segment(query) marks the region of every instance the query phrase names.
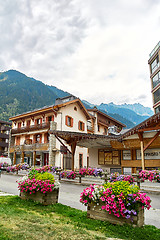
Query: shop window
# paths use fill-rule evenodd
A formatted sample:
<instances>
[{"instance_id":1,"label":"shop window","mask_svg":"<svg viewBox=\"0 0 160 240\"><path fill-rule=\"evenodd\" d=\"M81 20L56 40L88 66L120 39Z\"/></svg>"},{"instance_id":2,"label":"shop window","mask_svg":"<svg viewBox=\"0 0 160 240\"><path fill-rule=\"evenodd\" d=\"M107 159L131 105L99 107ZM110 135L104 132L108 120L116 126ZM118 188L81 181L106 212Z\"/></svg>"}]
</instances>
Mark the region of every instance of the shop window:
<instances>
[{"instance_id":1,"label":"shop window","mask_svg":"<svg viewBox=\"0 0 160 240\"><path fill-rule=\"evenodd\" d=\"M73 118L69 116L66 116L66 120L65 118L66 121L65 122L67 126L72 127L73 127Z\"/></svg>"},{"instance_id":2,"label":"shop window","mask_svg":"<svg viewBox=\"0 0 160 240\"><path fill-rule=\"evenodd\" d=\"M116 151L99 150L98 155L98 164L101 165L120 165L120 155L119 151L115 150Z\"/></svg>"},{"instance_id":3,"label":"shop window","mask_svg":"<svg viewBox=\"0 0 160 240\"><path fill-rule=\"evenodd\" d=\"M84 131L85 127L85 124L81 121L80 120L78 124L78 128L80 131Z\"/></svg>"}]
</instances>

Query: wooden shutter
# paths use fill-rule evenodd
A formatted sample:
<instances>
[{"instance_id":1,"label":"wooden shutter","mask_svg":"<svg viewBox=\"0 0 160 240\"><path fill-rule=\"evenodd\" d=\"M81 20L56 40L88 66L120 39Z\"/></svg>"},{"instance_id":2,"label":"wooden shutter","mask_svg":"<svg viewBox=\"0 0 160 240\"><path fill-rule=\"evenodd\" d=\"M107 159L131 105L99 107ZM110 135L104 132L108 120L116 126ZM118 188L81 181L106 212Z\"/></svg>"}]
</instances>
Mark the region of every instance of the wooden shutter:
<instances>
[{"instance_id":1,"label":"wooden shutter","mask_svg":"<svg viewBox=\"0 0 160 240\"><path fill-rule=\"evenodd\" d=\"M73 118L71 118L71 127L73 127Z\"/></svg>"}]
</instances>

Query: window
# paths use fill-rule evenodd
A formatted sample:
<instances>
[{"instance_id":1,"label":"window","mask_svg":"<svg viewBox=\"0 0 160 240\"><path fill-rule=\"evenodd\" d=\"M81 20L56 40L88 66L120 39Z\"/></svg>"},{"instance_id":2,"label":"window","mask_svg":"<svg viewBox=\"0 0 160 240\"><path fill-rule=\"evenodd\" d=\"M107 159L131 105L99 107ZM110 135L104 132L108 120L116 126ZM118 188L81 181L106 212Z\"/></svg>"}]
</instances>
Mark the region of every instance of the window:
<instances>
[{"instance_id":1,"label":"window","mask_svg":"<svg viewBox=\"0 0 160 240\"><path fill-rule=\"evenodd\" d=\"M153 84L153 88L157 86L160 82L160 72L158 72L152 79Z\"/></svg>"},{"instance_id":2,"label":"window","mask_svg":"<svg viewBox=\"0 0 160 240\"><path fill-rule=\"evenodd\" d=\"M104 134L107 134L107 128L104 128Z\"/></svg>"},{"instance_id":3,"label":"window","mask_svg":"<svg viewBox=\"0 0 160 240\"><path fill-rule=\"evenodd\" d=\"M82 131L84 131L85 127L85 124L81 121L79 121L78 125L78 129Z\"/></svg>"},{"instance_id":4,"label":"window","mask_svg":"<svg viewBox=\"0 0 160 240\"><path fill-rule=\"evenodd\" d=\"M83 167L83 154L79 154L79 169Z\"/></svg>"},{"instance_id":5,"label":"window","mask_svg":"<svg viewBox=\"0 0 160 240\"><path fill-rule=\"evenodd\" d=\"M160 112L160 106L155 109L155 113L156 113Z\"/></svg>"},{"instance_id":6,"label":"window","mask_svg":"<svg viewBox=\"0 0 160 240\"><path fill-rule=\"evenodd\" d=\"M37 134L35 137L35 142L37 143L41 143L41 138L42 138L40 134Z\"/></svg>"},{"instance_id":7,"label":"window","mask_svg":"<svg viewBox=\"0 0 160 240\"><path fill-rule=\"evenodd\" d=\"M30 120L27 120L27 125L29 128L31 121Z\"/></svg>"},{"instance_id":8,"label":"window","mask_svg":"<svg viewBox=\"0 0 160 240\"><path fill-rule=\"evenodd\" d=\"M42 118L37 119L35 120L35 124L38 125L42 124Z\"/></svg>"},{"instance_id":9,"label":"window","mask_svg":"<svg viewBox=\"0 0 160 240\"><path fill-rule=\"evenodd\" d=\"M154 94L154 104L156 104L159 100L160 102L160 89L158 89Z\"/></svg>"},{"instance_id":10,"label":"window","mask_svg":"<svg viewBox=\"0 0 160 240\"><path fill-rule=\"evenodd\" d=\"M152 62L151 67L151 73L153 73L159 66L159 56L157 56L155 60Z\"/></svg>"},{"instance_id":11,"label":"window","mask_svg":"<svg viewBox=\"0 0 160 240\"><path fill-rule=\"evenodd\" d=\"M66 121L65 122L67 126L72 127L73 127L73 118L69 116L66 116L66 120L65 118Z\"/></svg>"},{"instance_id":12,"label":"window","mask_svg":"<svg viewBox=\"0 0 160 240\"><path fill-rule=\"evenodd\" d=\"M98 125L98 132L100 132L100 125Z\"/></svg>"},{"instance_id":13,"label":"window","mask_svg":"<svg viewBox=\"0 0 160 240\"><path fill-rule=\"evenodd\" d=\"M74 107L74 110L77 111L77 107Z\"/></svg>"},{"instance_id":14,"label":"window","mask_svg":"<svg viewBox=\"0 0 160 240\"><path fill-rule=\"evenodd\" d=\"M119 151L115 150L116 151L99 150L98 155L98 164L101 165L120 165L120 155Z\"/></svg>"},{"instance_id":15,"label":"window","mask_svg":"<svg viewBox=\"0 0 160 240\"><path fill-rule=\"evenodd\" d=\"M46 122L49 122L54 121L54 116L50 116L46 117Z\"/></svg>"}]
</instances>

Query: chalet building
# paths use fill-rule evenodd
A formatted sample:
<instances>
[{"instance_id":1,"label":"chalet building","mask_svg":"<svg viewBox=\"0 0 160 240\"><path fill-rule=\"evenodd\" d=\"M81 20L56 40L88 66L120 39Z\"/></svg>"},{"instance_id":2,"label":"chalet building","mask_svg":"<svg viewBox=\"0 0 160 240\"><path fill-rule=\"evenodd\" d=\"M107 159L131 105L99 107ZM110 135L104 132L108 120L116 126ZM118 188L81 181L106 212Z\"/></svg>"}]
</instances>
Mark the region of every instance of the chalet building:
<instances>
[{"instance_id":1,"label":"chalet building","mask_svg":"<svg viewBox=\"0 0 160 240\"><path fill-rule=\"evenodd\" d=\"M11 123L9 122L4 121L0 120L0 156L8 156L8 150L9 136L9 132L11 128Z\"/></svg>"},{"instance_id":2,"label":"chalet building","mask_svg":"<svg viewBox=\"0 0 160 240\"><path fill-rule=\"evenodd\" d=\"M12 121L12 125L10 145L10 156L14 165L21 162L26 162L31 165L45 165L50 164L58 166L65 169L78 168L86 166L87 168L87 160L88 152L87 148L77 147L74 156L74 166L71 165L72 161L72 156L69 145L73 150L72 142L69 142L68 145L64 145L63 139L61 141L57 135L50 135L48 131L59 131L66 132L66 131L82 133L87 133L87 121L91 118L88 112L80 100L81 99L76 98L72 96L56 99L55 105L41 108L12 117L9 119Z\"/></svg>"},{"instance_id":3,"label":"chalet building","mask_svg":"<svg viewBox=\"0 0 160 240\"><path fill-rule=\"evenodd\" d=\"M127 173L135 173L141 169L155 169L160 168L160 113L157 113L143 122L131 129L124 133L116 134L112 134L107 136L103 135L95 135L94 134L95 138L86 139L82 139L77 142L77 146L84 146L88 148L90 160L91 167L97 167L105 169L110 173L114 172Z\"/></svg>"},{"instance_id":4,"label":"chalet building","mask_svg":"<svg viewBox=\"0 0 160 240\"><path fill-rule=\"evenodd\" d=\"M92 118L91 120L88 120L88 133L91 133L104 135L108 135L112 133L118 133L127 125L125 125L113 118L109 116L103 112L99 110L95 107L92 109L87 109ZM89 127L92 126L92 128Z\"/></svg>"},{"instance_id":5,"label":"chalet building","mask_svg":"<svg viewBox=\"0 0 160 240\"><path fill-rule=\"evenodd\" d=\"M10 154L13 164L16 164L22 162L26 162L31 165L45 165L50 164L58 166L64 169L71 169L92 166L92 160L89 156L88 146L78 146L77 143L81 140L95 139L95 136L99 136L103 142L103 136L108 136L109 132L108 128L117 133L126 125L121 123L100 111L95 108L87 110L79 99L73 96L69 96L64 98L60 98L56 100L55 105L41 108L9 118L12 122L12 126L10 142Z\"/></svg>"},{"instance_id":6,"label":"chalet building","mask_svg":"<svg viewBox=\"0 0 160 240\"><path fill-rule=\"evenodd\" d=\"M152 92L153 104L154 111L155 113L160 112L160 66L159 62L160 56L160 42L158 42L158 43L152 51L149 56L148 65L149 63L150 70L151 88L152 89L151 92Z\"/></svg>"}]
</instances>

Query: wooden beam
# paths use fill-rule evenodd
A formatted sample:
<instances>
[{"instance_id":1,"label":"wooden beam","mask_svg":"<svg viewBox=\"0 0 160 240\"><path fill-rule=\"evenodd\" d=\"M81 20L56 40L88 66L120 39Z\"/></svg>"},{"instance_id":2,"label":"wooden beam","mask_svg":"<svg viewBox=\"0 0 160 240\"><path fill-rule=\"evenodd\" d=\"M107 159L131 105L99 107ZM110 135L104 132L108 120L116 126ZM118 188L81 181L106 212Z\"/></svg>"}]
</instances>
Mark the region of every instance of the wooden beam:
<instances>
[{"instance_id":1,"label":"wooden beam","mask_svg":"<svg viewBox=\"0 0 160 240\"><path fill-rule=\"evenodd\" d=\"M36 151L34 151L33 154L33 164L35 167L36 163Z\"/></svg>"},{"instance_id":2,"label":"wooden beam","mask_svg":"<svg viewBox=\"0 0 160 240\"><path fill-rule=\"evenodd\" d=\"M160 126L158 125L154 127L143 128L138 130L138 132L142 132L156 130L160 130Z\"/></svg>"},{"instance_id":3,"label":"wooden beam","mask_svg":"<svg viewBox=\"0 0 160 240\"><path fill-rule=\"evenodd\" d=\"M16 152L14 152L13 163L15 166L16 164Z\"/></svg>"},{"instance_id":4,"label":"wooden beam","mask_svg":"<svg viewBox=\"0 0 160 240\"><path fill-rule=\"evenodd\" d=\"M21 159L22 157L21 163L24 163L24 152L21 153Z\"/></svg>"},{"instance_id":5,"label":"wooden beam","mask_svg":"<svg viewBox=\"0 0 160 240\"><path fill-rule=\"evenodd\" d=\"M72 142L71 146L72 156L72 171L74 171L74 156L76 148L77 142L75 141L76 142Z\"/></svg>"},{"instance_id":6,"label":"wooden beam","mask_svg":"<svg viewBox=\"0 0 160 240\"><path fill-rule=\"evenodd\" d=\"M141 158L142 170L145 170L144 155L144 150L143 141L140 142L141 146Z\"/></svg>"},{"instance_id":7,"label":"wooden beam","mask_svg":"<svg viewBox=\"0 0 160 240\"><path fill-rule=\"evenodd\" d=\"M141 142L142 140L143 142L143 132L138 132L138 136Z\"/></svg>"},{"instance_id":8,"label":"wooden beam","mask_svg":"<svg viewBox=\"0 0 160 240\"><path fill-rule=\"evenodd\" d=\"M144 151L150 146L159 135L160 133L160 131L158 131L155 135L150 141L144 148Z\"/></svg>"},{"instance_id":9,"label":"wooden beam","mask_svg":"<svg viewBox=\"0 0 160 240\"><path fill-rule=\"evenodd\" d=\"M143 137L143 132L138 132L138 136L140 140L141 154L141 158L142 170L145 170L144 155L144 150Z\"/></svg>"},{"instance_id":10,"label":"wooden beam","mask_svg":"<svg viewBox=\"0 0 160 240\"><path fill-rule=\"evenodd\" d=\"M63 145L70 154L72 154L72 153L67 147L59 138L56 134L55 136L59 142Z\"/></svg>"}]
</instances>

